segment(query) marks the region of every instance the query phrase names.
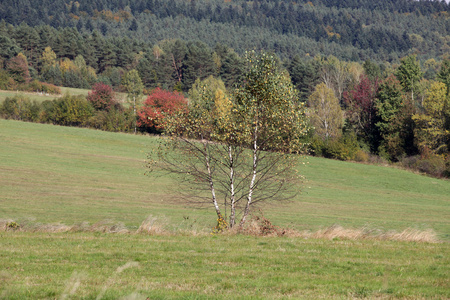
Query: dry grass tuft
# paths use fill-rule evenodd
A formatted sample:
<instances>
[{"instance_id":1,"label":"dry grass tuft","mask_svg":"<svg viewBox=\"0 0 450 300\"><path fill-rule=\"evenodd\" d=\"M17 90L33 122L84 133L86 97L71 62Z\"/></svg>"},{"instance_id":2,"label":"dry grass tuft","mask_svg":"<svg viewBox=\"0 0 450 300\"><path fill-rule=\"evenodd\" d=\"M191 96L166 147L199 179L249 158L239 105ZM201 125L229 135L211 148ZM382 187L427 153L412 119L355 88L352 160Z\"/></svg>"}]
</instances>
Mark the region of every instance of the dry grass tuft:
<instances>
[{"instance_id":1,"label":"dry grass tuft","mask_svg":"<svg viewBox=\"0 0 450 300\"><path fill-rule=\"evenodd\" d=\"M58 233L59 232L67 232L71 230L72 228L72 226L68 226L63 224L42 224L35 226L35 227L33 231L40 232Z\"/></svg>"},{"instance_id":2,"label":"dry grass tuft","mask_svg":"<svg viewBox=\"0 0 450 300\"><path fill-rule=\"evenodd\" d=\"M11 219L0 219L0 231L5 231L13 229L14 225L12 227L12 224L18 224Z\"/></svg>"},{"instance_id":3,"label":"dry grass tuft","mask_svg":"<svg viewBox=\"0 0 450 300\"><path fill-rule=\"evenodd\" d=\"M339 225L335 225L312 232L307 230L301 231L288 228L281 228L272 224L270 221L263 216L254 216L249 221L244 228L236 227L216 234L227 235L235 235L239 234L244 235L273 237L278 236L309 239L323 239L332 240L336 239L357 240L374 240L397 241L413 242L436 243L440 242L436 232L431 229L423 230L408 228L400 232L394 231L384 231L377 229L364 228L360 229L344 228ZM18 231L55 233L72 231L73 232L91 232L114 233L128 234L133 233L121 222L115 223L110 220L101 221L92 225L86 222L71 226L60 224L38 224L30 222L20 224L11 219L0 219L0 231L7 231L11 230ZM150 214L141 224L135 232L137 234L160 235L206 236L211 232L205 230L191 229L178 229L168 230L168 220L155 217Z\"/></svg>"},{"instance_id":4,"label":"dry grass tuft","mask_svg":"<svg viewBox=\"0 0 450 300\"><path fill-rule=\"evenodd\" d=\"M393 231L383 232L382 230L365 228L361 229L348 229L338 225L334 225L325 229L321 229L315 232L305 231L300 232L293 230L286 230L284 236L320 239L326 239L330 240L337 239L360 240L381 240L415 242L438 243L439 241L436 233L432 229L422 230L408 228L400 232Z\"/></svg>"},{"instance_id":5,"label":"dry grass tuft","mask_svg":"<svg viewBox=\"0 0 450 300\"><path fill-rule=\"evenodd\" d=\"M432 229L428 229L423 231L410 228L408 228L399 233L394 231L386 233L381 236L382 239L390 240L403 241L409 241L420 242L435 243L439 242L437 235Z\"/></svg>"},{"instance_id":6,"label":"dry grass tuft","mask_svg":"<svg viewBox=\"0 0 450 300\"><path fill-rule=\"evenodd\" d=\"M88 231L96 232L109 233L128 233L130 232L122 222L116 223L110 220L105 220L96 223L91 226L90 226Z\"/></svg>"},{"instance_id":7,"label":"dry grass tuft","mask_svg":"<svg viewBox=\"0 0 450 300\"><path fill-rule=\"evenodd\" d=\"M349 240L365 239L371 236L375 236L378 234L372 230L362 229L347 229L342 227L338 225L334 225L325 229L321 229L315 232L311 233L310 237L318 239L328 239L330 240L339 238L342 239L351 239Z\"/></svg>"},{"instance_id":8,"label":"dry grass tuft","mask_svg":"<svg viewBox=\"0 0 450 300\"><path fill-rule=\"evenodd\" d=\"M166 221L163 221L151 215L149 215L141 224L137 230L136 233L145 233L151 235L165 235L172 234L167 230L165 229Z\"/></svg>"},{"instance_id":9,"label":"dry grass tuft","mask_svg":"<svg viewBox=\"0 0 450 300\"><path fill-rule=\"evenodd\" d=\"M8 219L2 219L0 222L0 231L15 230L30 232L42 232L55 233L72 231L73 232L92 232L115 233L128 233L130 232L122 222L116 223L109 220L102 221L92 225L86 222L70 226L68 225L58 223L56 224L47 224L35 223L28 220L21 224L12 220Z\"/></svg>"},{"instance_id":10,"label":"dry grass tuft","mask_svg":"<svg viewBox=\"0 0 450 300\"><path fill-rule=\"evenodd\" d=\"M398 241L415 242L436 243L440 242L437 235L432 229L422 230L408 228L400 232L393 231L383 232L383 230L366 228L358 229L344 228L339 225L334 225L327 228L318 230L314 232L308 231L299 231L287 228L280 228L272 224L270 221L263 217L253 217L247 225L243 228L227 230L224 234L242 234L256 236L281 236L302 238L309 239L326 239L331 240L336 239L359 240L381 240Z\"/></svg>"}]
</instances>

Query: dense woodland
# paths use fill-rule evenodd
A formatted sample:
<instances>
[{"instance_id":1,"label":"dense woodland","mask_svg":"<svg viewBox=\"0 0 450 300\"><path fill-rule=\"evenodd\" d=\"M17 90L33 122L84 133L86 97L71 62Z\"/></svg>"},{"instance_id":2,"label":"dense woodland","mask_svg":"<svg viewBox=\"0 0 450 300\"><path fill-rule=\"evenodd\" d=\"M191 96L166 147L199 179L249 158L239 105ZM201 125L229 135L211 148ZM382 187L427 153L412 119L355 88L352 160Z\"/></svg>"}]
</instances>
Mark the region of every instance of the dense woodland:
<instances>
[{"instance_id":1,"label":"dense woodland","mask_svg":"<svg viewBox=\"0 0 450 300\"><path fill-rule=\"evenodd\" d=\"M280 0L262 1L221 1L149 0L75 1L59 0L53 1L1 0L0 5L0 19L17 26L23 22L33 27L47 25L56 28L76 28L81 33L91 33L94 29L106 37L129 37L135 40L156 44L163 40L172 39L180 39L186 41L198 40L204 42L212 49L217 43L226 45L240 54L249 49L272 51L282 58L292 58L296 55L333 55L343 60L363 61L370 59L378 61L394 61L408 54L417 54L425 59L438 57L449 51L450 5L440 1L387 0L380 1L362 0L318 0L293 2Z\"/></svg>"},{"instance_id":2,"label":"dense woodland","mask_svg":"<svg viewBox=\"0 0 450 300\"><path fill-rule=\"evenodd\" d=\"M252 49L276 54L281 69L288 73L298 92L298 100L309 105L308 115L312 128L306 141L312 154L335 158L365 161L384 159L440 176L450 176L450 6L443 1L381 1L351 0L346 1L318 0L293 2L283 1L196 1L124 0L102 1L2 1L0 6L0 89L37 91L57 94L60 86L94 89L88 100L66 96L52 102L32 103L21 98L7 99L0 109L3 117L65 125L85 126L114 131L132 131L137 124L141 131L159 132L161 127L147 121L152 110L163 110L180 97L190 97L201 81L207 82L231 97L235 87L241 83L245 52ZM128 76L132 73L137 76L150 100L129 109L113 101L104 105L102 94L111 100L115 90L130 93ZM64 115L70 107L79 107L80 114L76 117Z\"/></svg>"}]
</instances>

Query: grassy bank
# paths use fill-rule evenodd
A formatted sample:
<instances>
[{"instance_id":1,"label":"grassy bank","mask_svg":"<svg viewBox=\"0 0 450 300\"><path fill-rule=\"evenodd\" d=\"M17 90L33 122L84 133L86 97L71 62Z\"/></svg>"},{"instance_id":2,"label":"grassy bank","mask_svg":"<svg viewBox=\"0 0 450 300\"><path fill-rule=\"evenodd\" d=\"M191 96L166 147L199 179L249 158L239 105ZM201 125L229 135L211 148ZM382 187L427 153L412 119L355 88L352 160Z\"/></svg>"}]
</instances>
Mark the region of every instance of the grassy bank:
<instances>
[{"instance_id":1,"label":"grassy bank","mask_svg":"<svg viewBox=\"0 0 450 300\"><path fill-rule=\"evenodd\" d=\"M43 233L0 232L0 262L2 266L0 273L0 299L198 299L277 299L290 297L304 299L333 298L357 298L448 299L450 295L448 276L450 263L448 244L333 240L239 236L160 236L81 233L48 234Z\"/></svg>"},{"instance_id":2,"label":"grassy bank","mask_svg":"<svg viewBox=\"0 0 450 300\"><path fill-rule=\"evenodd\" d=\"M134 231L148 215L164 218L174 227L187 227L210 228L215 225L214 213L207 209L199 210L185 204L180 197L180 186L173 178L159 174L144 175L146 154L157 145L157 137L111 133L92 130L0 120L0 219L11 219L20 223L26 222L75 224L83 222L95 223L107 220L123 223ZM450 181L431 178L392 168L351 163L310 157L303 159L306 165L301 165L300 170L306 177L299 196L289 203L268 205L263 208L266 217L279 226L287 226L300 230L308 229L315 230L337 224L349 228L359 228L366 227L385 230L402 230L409 227L419 229L433 229L445 240L450 236Z\"/></svg>"}]
</instances>

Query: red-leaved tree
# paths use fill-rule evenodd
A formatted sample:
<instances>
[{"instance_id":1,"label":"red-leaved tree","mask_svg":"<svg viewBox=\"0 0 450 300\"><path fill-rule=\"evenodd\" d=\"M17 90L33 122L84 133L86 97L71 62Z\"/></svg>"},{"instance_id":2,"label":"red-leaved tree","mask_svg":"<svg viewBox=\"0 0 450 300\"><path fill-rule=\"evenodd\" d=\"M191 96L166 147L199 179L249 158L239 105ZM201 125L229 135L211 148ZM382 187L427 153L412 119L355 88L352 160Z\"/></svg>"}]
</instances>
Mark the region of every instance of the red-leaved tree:
<instances>
[{"instance_id":1,"label":"red-leaved tree","mask_svg":"<svg viewBox=\"0 0 450 300\"><path fill-rule=\"evenodd\" d=\"M91 92L88 93L87 99L93 106L96 110L103 110L107 111L114 105L116 101L115 98L115 94L111 87L110 86L103 83L96 83L93 87Z\"/></svg>"},{"instance_id":2,"label":"red-leaved tree","mask_svg":"<svg viewBox=\"0 0 450 300\"><path fill-rule=\"evenodd\" d=\"M378 87L378 82L369 80L367 76L363 75L358 85L355 86L354 89L344 93L344 102L347 107L347 119L354 128L358 135L366 139L370 136L375 116L375 109L374 102Z\"/></svg>"},{"instance_id":3,"label":"red-leaved tree","mask_svg":"<svg viewBox=\"0 0 450 300\"><path fill-rule=\"evenodd\" d=\"M16 82L21 83L28 83L31 79L28 67L28 64L27 59L25 55L21 53L20 52L17 56L10 59L7 64L7 70L11 75L11 76Z\"/></svg>"},{"instance_id":4,"label":"red-leaved tree","mask_svg":"<svg viewBox=\"0 0 450 300\"><path fill-rule=\"evenodd\" d=\"M147 130L154 130L158 131L163 129L163 121L166 115L170 115L178 111L187 109L187 99L183 95L176 91L172 92L168 91L159 88L155 88L150 94L145 101L143 106L138 112L137 125L142 128L147 128Z\"/></svg>"}]
</instances>

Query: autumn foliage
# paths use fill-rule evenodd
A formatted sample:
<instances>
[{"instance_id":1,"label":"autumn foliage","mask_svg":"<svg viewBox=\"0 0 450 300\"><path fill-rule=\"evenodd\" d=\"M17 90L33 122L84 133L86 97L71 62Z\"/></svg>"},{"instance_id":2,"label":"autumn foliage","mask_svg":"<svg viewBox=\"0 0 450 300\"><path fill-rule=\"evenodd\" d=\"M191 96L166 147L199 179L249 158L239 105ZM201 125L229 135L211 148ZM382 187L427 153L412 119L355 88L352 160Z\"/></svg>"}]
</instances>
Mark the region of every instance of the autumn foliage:
<instances>
[{"instance_id":1,"label":"autumn foliage","mask_svg":"<svg viewBox=\"0 0 450 300\"><path fill-rule=\"evenodd\" d=\"M27 59L25 55L21 53L20 53L15 57L11 58L7 64L7 69L11 76L16 82L21 83L26 83L30 82L31 78L29 72Z\"/></svg>"},{"instance_id":2,"label":"autumn foliage","mask_svg":"<svg viewBox=\"0 0 450 300\"><path fill-rule=\"evenodd\" d=\"M105 84L101 83L96 83L93 87L92 91L88 93L87 99L93 106L96 110L103 110L108 111L115 103L115 94L111 87Z\"/></svg>"},{"instance_id":3,"label":"autumn foliage","mask_svg":"<svg viewBox=\"0 0 450 300\"><path fill-rule=\"evenodd\" d=\"M375 107L374 103L378 87L378 81L372 81L366 76L362 76L359 83L351 90L344 92L343 96L345 105L347 106L347 117L348 121L354 128L356 133L361 136L367 137L373 125L375 114Z\"/></svg>"},{"instance_id":4,"label":"autumn foliage","mask_svg":"<svg viewBox=\"0 0 450 300\"><path fill-rule=\"evenodd\" d=\"M138 112L137 126L144 127L150 129L159 130L163 129L163 121L166 115L170 115L180 110L187 109L187 99L183 95L176 91L172 92L168 91L158 88L156 88L147 98L142 108Z\"/></svg>"}]
</instances>

